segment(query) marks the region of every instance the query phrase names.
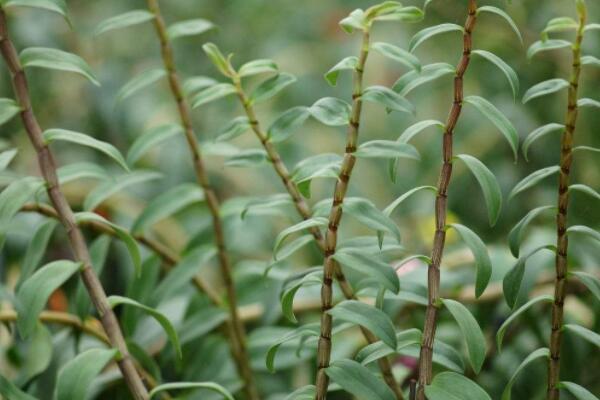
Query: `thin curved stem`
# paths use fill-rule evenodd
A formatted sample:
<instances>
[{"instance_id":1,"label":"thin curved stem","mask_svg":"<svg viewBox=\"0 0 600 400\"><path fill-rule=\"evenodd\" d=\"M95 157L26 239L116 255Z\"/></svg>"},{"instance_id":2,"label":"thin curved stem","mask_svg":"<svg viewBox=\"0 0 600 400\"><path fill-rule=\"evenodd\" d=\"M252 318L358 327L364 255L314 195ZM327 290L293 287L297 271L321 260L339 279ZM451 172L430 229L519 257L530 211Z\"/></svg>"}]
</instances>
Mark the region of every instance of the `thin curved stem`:
<instances>
[{"instance_id":1,"label":"thin curved stem","mask_svg":"<svg viewBox=\"0 0 600 400\"><path fill-rule=\"evenodd\" d=\"M237 309L237 297L232 276L232 270L226 247L222 223L220 215L220 206L218 198L209 181L208 176L193 127L188 105L183 92L175 65L172 47L169 40L166 26L159 7L158 0L147 0L148 7L154 15L154 23L160 44L162 58L167 73L172 94L176 102L179 115L184 131L187 143L192 157L197 180L204 192L206 202L212 218L214 236L221 272L227 295L227 302L230 317L228 322L231 351L238 371L244 382L244 390L248 400L258 400L259 396L250 365L246 342L246 335L244 326L240 319Z\"/></svg>"},{"instance_id":2,"label":"thin curved stem","mask_svg":"<svg viewBox=\"0 0 600 400\"><path fill-rule=\"evenodd\" d=\"M68 239L76 260L82 264L80 274L92 302L97 310L100 320L112 346L119 350L121 358L117 362L121 372L134 399L139 400L148 400L148 392L141 378L136 369L127 347L117 319L108 302L106 293L92 267L89 251L83 235L76 223L73 212L60 188L57 176L56 165L53 155L44 140L41 128L32 109L26 76L19 59L18 54L9 37L5 11L0 6L0 50L10 73L16 98L21 110L20 115L30 141L36 152L40 171L45 181L47 193L67 233Z\"/></svg>"},{"instance_id":3,"label":"thin curved stem","mask_svg":"<svg viewBox=\"0 0 600 400\"><path fill-rule=\"evenodd\" d=\"M419 361L419 372L417 392L416 396L418 400L425 400L424 387L432 382L432 367L433 347L436 333L438 312L440 305L440 267L445 245L446 233L447 203L447 193L452 174L453 140L454 130L461 114L463 103L463 78L469 64L472 47L472 35L476 20L477 5L476 0L469 0L468 7L468 15L464 26L463 43L463 54L457 66L454 81L454 97L452 106L444 129L442 151L443 162L438 183L435 205L435 217L436 225L431 256L432 261L428 268L428 303L426 311Z\"/></svg>"},{"instance_id":4,"label":"thin curved stem","mask_svg":"<svg viewBox=\"0 0 600 400\"><path fill-rule=\"evenodd\" d=\"M583 38L586 19L585 8L579 11L579 24L575 41L572 47L572 67L568 93L568 103L565 127L561 140L560 166L558 192L558 210L556 218L557 240L557 250L555 260L555 266L554 301L552 307L552 316L550 342L550 357L548 369L547 400L557 400L561 397L558 385L560 381L560 366L564 303L566 292L568 267L567 262L568 244L567 229L568 225L567 218L569 199L569 186L572 161L572 151L578 113L578 89L581 70L581 45Z\"/></svg>"}]
</instances>

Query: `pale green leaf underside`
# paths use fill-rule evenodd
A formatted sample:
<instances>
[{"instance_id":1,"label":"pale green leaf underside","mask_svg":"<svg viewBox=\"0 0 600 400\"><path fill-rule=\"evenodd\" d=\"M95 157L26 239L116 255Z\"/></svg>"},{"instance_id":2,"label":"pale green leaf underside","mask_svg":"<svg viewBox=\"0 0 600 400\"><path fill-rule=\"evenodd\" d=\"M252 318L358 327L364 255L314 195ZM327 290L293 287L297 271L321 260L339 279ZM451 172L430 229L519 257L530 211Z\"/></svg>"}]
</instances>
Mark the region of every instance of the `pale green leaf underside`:
<instances>
[{"instance_id":1,"label":"pale green leaf underside","mask_svg":"<svg viewBox=\"0 0 600 400\"><path fill-rule=\"evenodd\" d=\"M57 380L55 392L55 400L63 400L86 399L88 391L95 377L100 374L106 365L117 356L118 352L116 349L106 349L94 348L79 354L74 358L68 362L59 370Z\"/></svg>"},{"instance_id":2,"label":"pale green leaf underside","mask_svg":"<svg viewBox=\"0 0 600 400\"><path fill-rule=\"evenodd\" d=\"M60 50L51 48L31 47L23 50L19 56L23 68L34 67L72 72L79 74L85 77L96 86L100 86L100 83L97 79L94 73L87 63L80 57L74 54Z\"/></svg>"},{"instance_id":3,"label":"pale green leaf underside","mask_svg":"<svg viewBox=\"0 0 600 400\"><path fill-rule=\"evenodd\" d=\"M141 10L133 10L107 19L98 24L93 34L97 36L110 31L124 28L140 24L154 19L154 14L146 10L139 9Z\"/></svg>"}]
</instances>

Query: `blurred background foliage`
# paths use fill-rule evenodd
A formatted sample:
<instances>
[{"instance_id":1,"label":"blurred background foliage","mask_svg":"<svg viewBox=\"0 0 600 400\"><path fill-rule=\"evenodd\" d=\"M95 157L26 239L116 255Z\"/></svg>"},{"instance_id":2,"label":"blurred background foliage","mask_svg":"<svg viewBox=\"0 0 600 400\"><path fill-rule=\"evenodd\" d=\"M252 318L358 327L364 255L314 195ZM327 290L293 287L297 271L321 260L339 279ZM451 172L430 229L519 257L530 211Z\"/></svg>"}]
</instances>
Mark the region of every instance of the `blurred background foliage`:
<instances>
[{"instance_id":1,"label":"blurred background foliage","mask_svg":"<svg viewBox=\"0 0 600 400\"><path fill-rule=\"evenodd\" d=\"M95 87L76 75L37 69L28 71L35 108L43 128L63 128L83 132L114 144L125 154L134 139L149 127L178 121L166 80L117 104L115 98L122 85L141 71L162 66L155 32L149 23L93 38L93 30L100 21L126 11L146 7L143 0L69 0L73 30L57 15L26 9L10 10L11 31L18 48L41 46L59 48L81 55L95 70L103 86ZM283 111L295 105L310 105L325 95L350 99L350 77L344 74L335 88L329 87L322 74L343 57L358 53L359 35L346 35L337 22L355 8L371 6L372 1L346 0L176 0L161 4L168 23L193 18L207 18L219 28L202 36L175 41L176 62L183 78L205 75L220 79L200 47L212 40L225 52L233 52L235 65L257 58L271 58L299 80L274 99L258 106L259 118L265 126ZM510 150L496 129L476 111L467 107L455 132L455 154L467 152L481 159L497 176L505 196L502 214L496 227L488 227L485 206L477 183L462 165L456 168L450 192L451 218L473 228L489 245L494 263L493 282L481 301L473 303L471 254L451 235L442 274L443 292L470 304L489 339L490 357L477 381L496 399L520 360L547 341L550 316L548 308L535 308L510 331L502 353L496 354L493 335L509 312L497 283L514 263L505 240L509 230L530 208L556 202L556 179L549 179L509 202L505 200L512 187L530 172L558 162L559 136L547 136L532 147L528 163L521 156L515 165ZM266 279L262 272L270 262L274 236L293 221L282 215L249 215L243 220L233 211L226 220L228 242L235 259L235 277L248 330L253 363L265 398L276 400L314 378L314 342L296 355L297 342L284 345L276 359L277 375L267 373L263 359L267 348L293 326L281 317L278 296L284 280L291 272L323 263L315 245L274 268ZM521 28L525 43L523 48L512 31L496 17L484 15L478 20L473 47L489 50L506 60L519 74L522 89L515 103L505 78L487 61L474 57L465 79L465 94L479 94L498 106L516 126L522 139L537 126L565 120L566 94L547 96L522 106L520 96L533 84L555 77L568 77L571 59L567 50L544 53L530 62L525 57L525 48L536 40L549 18L574 14L573 1L514 0L512 4L492 0L480 2L505 8ZM160 306L178 326L185 339L183 364L178 365L159 328L150 321L122 314L126 332L155 357L151 370L164 380L216 381L234 389L240 385L222 335L215 328L223 317L221 311L208 308L206 300L191 285ZM433 131L418 136L414 144L421 152L421 162L401 161L396 184L389 181L385 162L360 159L349 192L370 199L381 209L413 186L436 184L441 159L439 134ZM172 139L143 158L137 167L162 171L164 178L127 188L104 203L97 211L127 227L149 200L179 183L195 181L184 137ZM366 104L361 140L396 139L405 128L421 119L445 119L452 100L452 78L448 76L414 90L408 97L417 107L417 115L386 113L380 106ZM281 183L267 163L251 168L225 167L222 156L207 156L212 180L227 209L236 209L236 198L264 196L282 191ZM393 215L403 234L403 245L409 254L429 254L433 229L433 198L423 192L406 203ZM310 120L294 137L277 146L289 168L311 154L343 151L345 132ZM193 245L211 241L209 213L201 206L195 206L156 226L154 236L181 253ZM433 0L423 23L408 25L389 23L376 25L373 38L406 48L409 39L417 30L443 22L462 24L466 15L462 1ZM562 376L600 394L600 353L590 345L566 335ZM14 221L0 260L0 270L5 286L13 286L31 233L44 219L24 213ZM90 339L51 325L53 350L48 370L32 383L31 393L47 400L57 368ZM233 97L193 110L194 122L201 143L210 143L226 123L243 112ZM23 380L21 367L43 356L45 350L32 350L31 344L19 342L4 327L0 332L0 373ZM132 291L132 267L123 245L114 241L102 277L109 293L126 293ZM18 119L0 127L2 146L20 148L12 169L23 175L37 175L37 163ZM457 63L463 42L457 33L437 37L416 51L423 64L442 62ZM600 305L575 285L566 303L567 317L598 332ZM523 300L530 291L551 292L553 257L541 252L529 261ZM514 399L542 399L545 387L546 366L539 363L528 368L512 390ZM374 52L367 65L366 83L391 86L405 70ZM61 143L55 147L60 165L83 160L101 164L116 176L122 172L99 153ZM424 309L392 298L385 305L399 329L422 326ZM569 223L600 227L600 208L582 194L573 194ZM574 162L573 181L600 188L598 155L578 153ZM576 144L600 147L600 114L583 109L576 133ZM572 240L571 264L597 274L600 251L587 240ZM318 321L319 293L317 286L299 291L296 302L301 323ZM98 399L128 398L115 370L109 370L97 383ZM538 219L528 236L524 249L554 241L553 218ZM417 292L425 290L426 267L417 264L402 270L402 287ZM334 340L334 357L352 355L363 343L355 328ZM64 187L76 210L98 180L79 180ZM600 70L584 67L581 97L598 98ZM465 346L453 321L443 317L437 335L461 349ZM77 284L74 280L51 299L50 309L67 310ZM56 230L46 259L70 257L62 231ZM332 180L314 181L311 203L331 196ZM342 225L342 237L374 234L347 218ZM411 377L415 361L404 356L394 360L398 376ZM591 31L585 39L584 53L599 56L600 35ZM6 67L0 64L0 95L13 97ZM259 142L249 133L232 142L240 148L259 148ZM207 265L201 271L220 289L217 265ZM600 23L600 1L589 0L590 21ZM210 399L211 394L197 391L184 398ZM346 399L348 395L337 391L331 399ZM406 1L422 7L420 1Z\"/></svg>"}]
</instances>

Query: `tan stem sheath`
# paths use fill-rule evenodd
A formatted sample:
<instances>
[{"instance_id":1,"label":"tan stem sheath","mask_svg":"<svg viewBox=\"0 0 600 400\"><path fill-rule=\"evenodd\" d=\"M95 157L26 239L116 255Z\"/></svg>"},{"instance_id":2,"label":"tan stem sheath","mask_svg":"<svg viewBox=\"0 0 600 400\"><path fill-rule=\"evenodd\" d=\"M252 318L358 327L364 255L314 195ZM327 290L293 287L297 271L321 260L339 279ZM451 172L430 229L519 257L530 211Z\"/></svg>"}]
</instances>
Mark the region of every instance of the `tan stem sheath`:
<instances>
[{"instance_id":1,"label":"tan stem sheath","mask_svg":"<svg viewBox=\"0 0 600 400\"><path fill-rule=\"evenodd\" d=\"M108 302L106 294L92 267L88 249L82 233L75 221L73 212L59 186L54 158L43 138L42 131L32 109L26 76L19 59L17 52L10 39L4 10L0 7L0 50L12 77L12 82L16 98L21 110L20 115L27 134L36 152L40 171L45 181L48 195L67 234L69 242L76 260L82 264L80 275L99 316L99 318L112 346L119 350L121 358L117 362L126 383L134 399L139 400L148 400L148 392L137 371L128 350L117 319Z\"/></svg>"}]
</instances>

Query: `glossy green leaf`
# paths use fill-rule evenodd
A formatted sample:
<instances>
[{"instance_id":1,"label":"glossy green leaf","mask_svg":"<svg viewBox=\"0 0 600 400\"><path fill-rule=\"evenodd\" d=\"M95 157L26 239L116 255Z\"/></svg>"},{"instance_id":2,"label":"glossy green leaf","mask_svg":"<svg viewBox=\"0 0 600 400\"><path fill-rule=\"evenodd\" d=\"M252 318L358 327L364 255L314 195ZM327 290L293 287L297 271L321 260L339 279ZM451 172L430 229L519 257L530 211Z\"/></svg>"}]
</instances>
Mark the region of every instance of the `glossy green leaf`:
<instances>
[{"instance_id":1,"label":"glossy green leaf","mask_svg":"<svg viewBox=\"0 0 600 400\"><path fill-rule=\"evenodd\" d=\"M527 58L530 59L534 57L538 53L562 48L571 47L571 43L565 40L554 39L544 40L537 41L530 46L527 52Z\"/></svg>"},{"instance_id":2,"label":"glossy green leaf","mask_svg":"<svg viewBox=\"0 0 600 400\"><path fill-rule=\"evenodd\" d=\"M345 70L349 70L354 71L358 64L358 58L354 56L350 56L345 58L338 63L329 70L324 76L327 82L332 86L336 86L339 75L341 71Z\"/></svg>"},{"instance_id":3,"label":"glossy green leaf","mask_svg":"<svg viewBox=\"0 0 600 400\"><path fill-rule=\"evenodd\" d=\"M150 171L139 170L119 176L113 180L106 181L99 185L86 196L83 206L85 210L89 211L93 210L108 198L124 189L129 188L130 186L146 182L152 180L162 178L161 174L156 172Z\"/></svg>"},{"instance_id":4,"label":"glossy green leaf","mask_svg":"<svg viewBox=\"0 0 600 400\"><path fill-rule=\"evenodd\" d=\"M479 237L477 234L465 226L460 224L450 224L449 226L455 229L469 248L474 256L476 268L476 274L475 295L477 299L483 294L490 280L492 272L492 263L485 244Z\"/></svg>"},{"instance_id":5,"label":"glossy green leaf","mask_svg":"<svg viewBox=\"0 0 600 400\"><path fill-rule=\"evenodd\" d=\"M361 97L363 101L365 101L383 105L389 110L404 112L414 114L416 110L413 104L394 91L384 86L371 86L364 89Z\"/></svg>"},{"instance_id":6,"label":"glossy green leaf","mask_svg":"<svg viewBox=\"0 0 600 400\"><path fill-rule=\"evenodd\" d=\"M233 395L224 387L216 383L210 382L177 382L175 383L168 383L159 385L155 387L150 391L149 396L150 399L156 395L162 392L175 390L198 389L205 389L210 390L217 393L221 395L228 400L234 400Z\"/></svg>"},{"instance_id":7,"label":"glossy green leaf","mask_svg":"<svg viewBox=\"0 0 600 400\"><path fill-rule=\"evenodd\" d=\"M142 212L136 219L132 227L132 232L135 234L141 233L145 231L157 222L173 214L190 205L204 201L204 194L201 188L196 184L188 183L179 185L157 196L146 206Z\"/></svg>"},{"instance_id":8,"label":"glossy green leaf","mask_svg":"<svg viewBox=\"0 0 600 400\"><path fill-rule=\"evenodd\" d=\"M574 226L570 226L567 230L567 234L577 233L586 235L587 236L599 242L600 242L600 232L586 226L581 225L578 225Z\"/></svg>"},{"instance_id":9,"label":"glossy green leaf","mask_svg":"<svg viewBox=\"0 0 600 400\"><path fill-rule=\"evenodd\" d=\"M471 104L487 118L491 122L496 126L508 142L513 152L515 159L517 159L517 151L519 143L519 137L516 129L507 117L491 103L483 98L478 96L469 96L463 99L464 103Z\"/></svg>"},{"instance_id":10,"label":"glossy green leaf","mask_svg":"<svg viewBox=\"0 0 600 400\"><path fill-rule=\"evenodd\" d=\"M238 71L238 75L241 77L245 77L265 73L278 73L279 69L277 65L274 61L267 59L258 59L246 63L241 66Z\"/></svg>"},{"instance_id":11,"label":"glossy green leaf","mask_svg":"<svg viewBox=\"0 0 600 400\"><path fill-rule=\"evenodd\" d=\"M499 352L502 348L502 342L506 331L509 325L515 320L523 313L534 305L541 303L552 303L554 300L553 296L549 295L541 295L530 300L524 304L511 314L504 322L497 331L496 336L496 340Z\"/></svg>"},{"instance_id":12,"label":"glossy green leaf","mask_svg":"<svg viewBox=\"0 0 600 400\"><path fill-rule=\"evenodd\" d=\"M383 212L385 215L390 216L397 207L404 201L412 195L422 190L429 190L433 192L433 193L437 193L437 188L433 186L421 186L412 189L408 191L400 196L384 209Z\"/></svg>"},{"instance_id":13,"label":"glossy green leaf","mask_svg":"<svg viewBox=\"0 0 600 400\"><path fill-rule=\"evenodd\" d=\"M249 99L251 103L255 103L267 100L271 98L277 94L285 88L293 83L297 80L295 76L287 73L281 73L266 80L256 87L252 92Z\"/></svg>"},{"instance_id":14,"label":"glossy green leaf","mask_svg":"<svg viewBox=\"0 0 600 400\"><path fill-rule=\"evenodd\" d=\"M116 102L119 103L138 92L153 84L157 82L166 76L166 71L160 67L155 69L151 69L144 71L133 78L129 81L121 88L117 94L116 98Z\"/></svg>"},{"instance_id":15,"label":"glossy green leaf","mask_svg":"<svg viewBox=\"0 0 600 400\"><path fill-rule=\"evenodd\" d=\"M315 396L316 392L316 387L313 385L308 385L300 388L296 390L284 398L283 400L313 400Z\"/></svg>"},{"instance_id":16,"label":"glossy green leaf","mask_svg":"<svg viewBox=\"0 0 600 400\"><path fill-rule=\"evenodd\" d=\"M4 396L6 399L17 400L38 400L37 398L30 395L22 391L14 384L10 381L2 374L0 374L0 395Z\"/></svg>"},{"instance_id":17,"label":"glossy green leaf","mask_svg":"<svg viewBox=\"0 0 600 400\"><path fill-rule=\"evenodd\" d=\"M416 160L420 160L420 156L416 148L409 144L395 141L381 140L375 140L367 142L360 145L354 155L359 158L378 158L391 159L406 158Z\"/></svg>"},{"instance_id":18,"label":"glossy green leaf","mask_svg":"<svg viewBox=\"0 0 600 400\"><path fill-rule=\"evenodd\" d=\"M556 206L543 206L534 209L528 212L511 230L508 235L508 239L509 245L511 252L514 257L519 257L520 250L520 246L522 242L524 233L525 230L532 220L542 213L546 211L552 210L556 210Z\"/></svg>"},{"instance_id":19,"label":"glossy green leaf","mask_svg":"<svg viewBox=\"0 0 600 400\"><path fill-rule=\"evenodd\" d=\"M320 178L328 178L337 179L341 168L342 157L337 154L329 153L325 153L309 157L299 162L292 171L291 176L291 181L295 183L304 197L311 198L311 183L313 179Z\"/></svg>"},{"instance_id":20,"label":"glossy green leaf","mask_svg":"<svg viewBox=\"0 0 600 400\"><path fill-rule=\"evenodd\" d=\"M448 299L441 299L444 305L452 315L458 325L466 343L468 351L470 364L476 374L480 372L482 366L485 360L486 352L486 343L485 338L476 320L467 308L459 302Z\"/></svg>"},{"instance_id":21,"label":"glossy green leaf","mask_svg":"<svg viewBox=\"0 0 600 400\"><path fill-rule=\"evenodd\" d=\"M79 354L67 363L59 370L57 380L54 399L61 400L86 399L88 390L92 384L94 378L101 373L105 366L118 355L117 349L106 349L94 348Z\"/></svg>"},{"instance_id":22,"label":"glossy green leaf","mask_svg":"<svg viewBox=\"0 0 600 400\"><path fill-rule=\"evenodd\" d=\"M68 142L92 148L106 155L111 158L127 171L128 171L128 166L118 149L109 143L101 141L82 133L61 129L49 129L43 132L44 141L48 144L57 141L61 141Z\"/></svg>"},{"instance_id":23,"label":"glossy green leaf","mask_svg":"<svg viewBox=\"0 0 600 400\"><path fill-rule=\"evenodd\" d=\"M275 357L281 345L287 342L310 337L319 337L320 325L319 323L311 323L297 328L288 332L274 342L268 349L265 360L267 369L273 374L275 371Z\"/></svg>"},{"instance_id":24,"label":"glossy green leaf","mask_svg":"<svg viewBox=\"0 0 600 400\"><path fill-rule=\"evenodd\" d=\"M143 311L154 318L163 328L176 351L177 355L181 360L182 354L177 333L169 319L163 314L154 309L129 298L120 296L113 295L113 296L108 297L108 302L112 309L118 305L127 305L135 307Z\"/></svg>"},{"instance_id":25,"label":"glossy green leaf","mask_svg":"<svg viewBox=\"0 0 600 400\"><path fill-rule=\"evenodd\" d=\"M152 148L172 137L184 134L183 133L183 128L177 124L167 124L154 127L145 132L134 141L127 154L126 158L129 165L133 165L147 152Z\"/></svg>"},{"instance_id":26,"label":"glossy green leaf","mask_svg":"<svg viewBox=\"0 0 600 400\"><path fill-rule=\"evenodd\" d=\"M365 275L376 280L378 284L390 291L397 294L400 289L400 283L396 273L390 264L383 262L372 256L367 255L357 251L350 250L348 251L338 250L333 257L342 267L350 269L362 275Z\"/></svg>"},{"instance_id":27,"label":"glossy green leaf","mask_svg":"<svg viewBox=\"0 0 600 400\"><path fill-rule=\"evenodd\" d=\"M59 260L47 264L38 270L22 284L17 293L17 306L18 316L17 325L20 335L24 338L28 337L33 331L35 327L40 313L45 306L47 301L51 294L80 269L81 264L66 260Z\"/></svg>"},{"instance_id":28,"label":"glossy green leaf","mask_svg":"<svg viewBox=\"0 0 600 400\"><path fill-rule=\"evenodd\" d=\"M20 112L20 108L18 104L14 100L6 98L0 98L0 125L4 124L11 119Z\"/></svg>"},{"instance_id":29,"label":"glossy green leaf","mask_svg":"<svg viewBox=\"0 0 600 400\"><path fill-rule=\"evenodd\" d=\"M463 32L463 27L456 24L450 23L444 23L431 27L425 28L414 35L411 39L409 43L409 50L412 54L416 49L419 46L424 42L434 36L437 35L449 32Z\"/></svg>"},{"instance_id":30,"label":"glossy green leaf","mask_svg":"<svg viewBox=\"0 0 600 400\"><path fill-rule=\"evenodd\" d=\"M322 284L322 276L323 274L322 267L319 266L297 274L287 279L283 287L280 302L283 315L290 321L297 324L297 320L293 311L293 304L296 293L303 287Z\"/></svg>"},{"instance_id":31,"label":"glossy green leaf","mask_svg":"<svg viewBox=\"0 0 600 400\"><path fill-rule=\"evenodd\" d=\"M351 105L340 99L331 97L328 97L317 100L309 109L309 111L313 117L323 124L330 126L343 126L349 124L350 119Z\"/></svg>"},{"instance_id":32,"label":"glossy green leaf","mask_svg":"<svg viewBox=\"0 0 600 400\"><path fill-rule=\"evenodd\" d=\"M490 13L499 16L505 20L518 37L522 45L523 42L522 36L516 24L510 16L504 11L496 7L492 6L482 6L477 9L477 14L484 12Z\"/></svg>"},{"instance_id":33,"label":"glossy green leaf","mask_svg":"<svg viewBox=\"0 0 600 400\"><path fill-rule=\"evenodd\" d=\"M216 26L211 22L205 19L192 19L190 20L186 20L174 23L168 27L167 32L168 35L171 40L182 37L192 36L199 35L208 31L216 28Z\"/></svg>"},{"instance_id":34,"label":"glossy green leaf","mask_svg":"<svg viewBox=\"0 0 600 400\"><path fill-rule=\"evenodd\" d=\"M524 104L533 99L550 94L555 93L559 91L568 87L569 85L568 81L560 78L554 78L539 83L533 86L526 91L522 100L523 104Z\"/></svg>"},{"instance_id":35,"label":"glossy green leaf","mask_svg":"<svg viewBox=\"0 0 600 400\"><path fill-rule=\"evenodd\" d=\"M600 348L600 334L590 330L582 326L573 324L565 324L563 327L564 330L569 331L573 333L584 339L595 346Z\"/></svg>"},{"instance_id":36,"label":"glossy green leaf","mask_svg":"<svg viewBox=\"0 0 600 400\"><path fill-rule=\"evenodd\" d=\"M538 128L531 132L527 137L523 143L522 148L522 152L526 160L529 161L528 156L528 150L532 143L544 136L550 133L555 132L562 132L565 127L563 124L553 123L549 123Z\"/></svg>"},{"instance_id":37,"label":"glossy green leaf","mask_svg":"<svg viewBox=\"0 0 600 400\"><path fill-rule=\"evenodd\" d=\"M69 183L79 179L90 179L105 180L109 178L108 173L100 165L89 162L79 162L65 165L58 168L57 173L58 178L61 185Z\"/></svg>"},{"instance_id":38,"label":"glossy green leaf","mask_svg":"<svg viewBox=\"0 0 600 400\"><path fill-rule=\"evenodd\" d=\"M443 76L451 74L455 74L456 70L454 66L446 63L434 63L422 67L421 71L410 71L400 77L393 85L392 90L399 93L402 96L406 96L414 89L424 84L435 80Z\"/></svg>"},{"instance_id":39,"label":"glossy green leaf","mask_svg":"<svg viewBox=\"0 0 600 400\"><path fill-rule=\"evenodd\" d=\"M500 187L493 173L480 161L474 157L464 154L462 154L455 157L462 160L475 177L479 184L482 190L487 208L490 225L494 226L498 219L501 210L502 202L502 195Z\"/></svg>"},{"instance_id":40,"label":"glossy green leaf","mask_svg":"<svg viewBox=\"0 0 600 400\"><path fill-rule=\"evenodd\" d=\"M308 107L299 106L298 107L294 107L286 111L282 114L272 123L268 129L267 134L268 137L271 142L276 143L284 141L296 132L298 128L304 124L311 114Z\"/></svg>"},{"instance_id":41,"label":"glossy green leaf","mask_svg":"<svg viewBox=\"0 0 600 400\"><path fill-rule=\"evenodd\" d=\"M277 256L280 249L283 243L291 234L302 231L312 228L317 227L322 227L327 225L329 221L325 218L321 217L314 217L316 218L307 219L285 229L278 234L276 238L273 252L273 256L275 260L277 260Z\"/></svg>"},{"instance_id":42,"label":"glossy green leaf","mask_svg":"<svg viewBox=\"0 0 600 400\"><path fill-rule=\"evenodd\" d=\"M66 2L63 0L6 0L2 2L2 7L6 8L13 7L28 7L42 9L54 12L59 14L66 18L67 18L68 14Z\"/></svg>"},{"instance_id":43,"label":"glossy green leaf","mask_svg":"<svg viewBox=\"0 0 600 400\"><path fill-rule=\"evenodd\" d=\"M419 71L421 70L421 64L418 58L409 52L403 49L388 43L382 42L376 42L371 45L371 48L386 57L390 59L398 62L414 70Z\"/></svg>"},{"instance_id":44,"label":"glossy green leaf","mask_svg":"<svg viewBox=\"0 0 600 400\"><path fill-rule=\"evenodd\" d=\"M227 83L219 83L202 90L191 98L192 108L196 108L200 106L233 94L237 93L237 90L234 85Z\"/></svg>"},{"instance_id":45,"label":"glossy green leaf","mask_svg":"<svg viewBox=\"0 0 600 400\"><path fill-rule=\"evenodd\" d=\"M85 77L96 86L101 86L88 64L80 57L74 54L51 48L31 47L25 49L20 53L19 57L23 68L34 67L72 72L79 74Z\"/></svg>"},{"instance_id":46,"label":"glossy green leaf","mask_svg":"<svg viewBox=\"0 0 600 400\"><path fill-rule=\"evenodd\" d=\"M592 294L596 297L599 302L600 300L600 279L594 275L581 271L574 271L569 273L578 278L579 281L585 285Z\"/></svg>"},{"instance_id":47,"label":"glossy green leaf","mask_svg":"<svg viewBox=\"0 0 600 400\"><path fill-rule=\"evenodd\" d=\"M364 366L352 360L342 359L334 362L326 369L326 373L333 381L339 385L346 391L360 399L379 400L395 400L394 394L384 382L378 378L368 369Z\"/></svg>"},{"instance_id":48,"label":"glossy green leaf","mask_svg":"<svg viewBox=\"0 0 600 400\"><path fill-rule=\"evenodd\" d=\"M552 166L550 167L543 168L532 173L523 179L514 187L509 195L509 199L526 190L530 188L535 185L542 180L560 171L560 166Z\"/></svg>"},{"instance_id":49,"label":"glossy green leaf","mask_svg":"<svg viewBox=\"0 0 600 400\"><path fill-rule=\"evenodd\" d=\"M133 10L107 19L98 24L93 34L97 36L109 31L120 29L143 23L154 19L156 17L152 13L146 10L140 10Z\"/></svg>"},{"instance_id":50,"label":"glossy green leaf","mask_svg":"<svg viewBox=\"0 0 600 400\"><path fill-rule=\"evenodd\" d=\"M511 67L503 60L499 57L492 53L484 50L473 50L472 53L484 58L492 63L499 68L506 77L510 85L513 94L513 98L515 98L519 92L519 79L517 74L512 67Z\"/></svg>"},{"instance_id":51,"label":"glossy green leaf","mask_svg":"<svg viewBox=\"0 0 600 400\"><path fill-rule=\"evenodd\" d=\"M445 371L435 375L430 385L425 385L425 394L429 400L491 400L491 397L477 384L463 375L449 371Z\"/></svg>"},{"instance_id":52,"label":"glossy green leaf","mask_svg":"<svg viewBox=\"0 0 600 400\"><path fill-rule=\"evenodd\" d=\"M561 381L557 386L557 387L567 391L573 395L577 400L598 400L598 397L597 397L586 389L581 386L574 383L565 381Z\"/></svg>"},{"instance_id":53,"label":"glossy green leaf","mask_svg":"<svg viewBox=\"0 0 600 400\"><path fill-rule=\"evenodd\" d=\"M384 231L392 234L397 241L400 242L400 232L398 227L392 220L376 207L373 203L366 199L354 197L345 198L344 204L342 206L343 212L349 214L363 224L377 231ZM380 237L380 248L382 244L383 237Z\"/></svg>"},{"instance_id":54,"label":"glossy green leaf","mask_svg":"<svg viewBox=\"0 0 600 400\"><path fill-rule=\"evenodd\" d=\"M44 255L51 237L58 223L56 220L51 219L44 222L38 226L33 235L26 250L20 270L19 279L17 283L17 290L22 284L22 283L30 277L43 259Z\"/></svg>"},{"instance_id":55,"label":"glossy green leaf","mask_svg":"<svg viewBox=\"0 0 600 400\"><path fill-rule=\"evenodd\" d=\"M234 72L233 68L231 66L230 62L231 54L226 58L215 44L211 43L203 44L203 49L211 61L223 75L228 77L232 77Z\"/></svg>"},{"instance_id":56,"label":"glossy green leaf","mask_svg":"<svg viewBox=\"0 0 600 400\"><path fill-rule=\"evenodd\" d=\"M511 390L516 378L521 371L528 365L532 362L538 359L543 358L547 359L550 357L550 353L549 349L545 348L540 348L529 354L517 368L514 372L509 381L506 385L502 395L501 400L511 400Z\"/></svg>"}]
</instances>

